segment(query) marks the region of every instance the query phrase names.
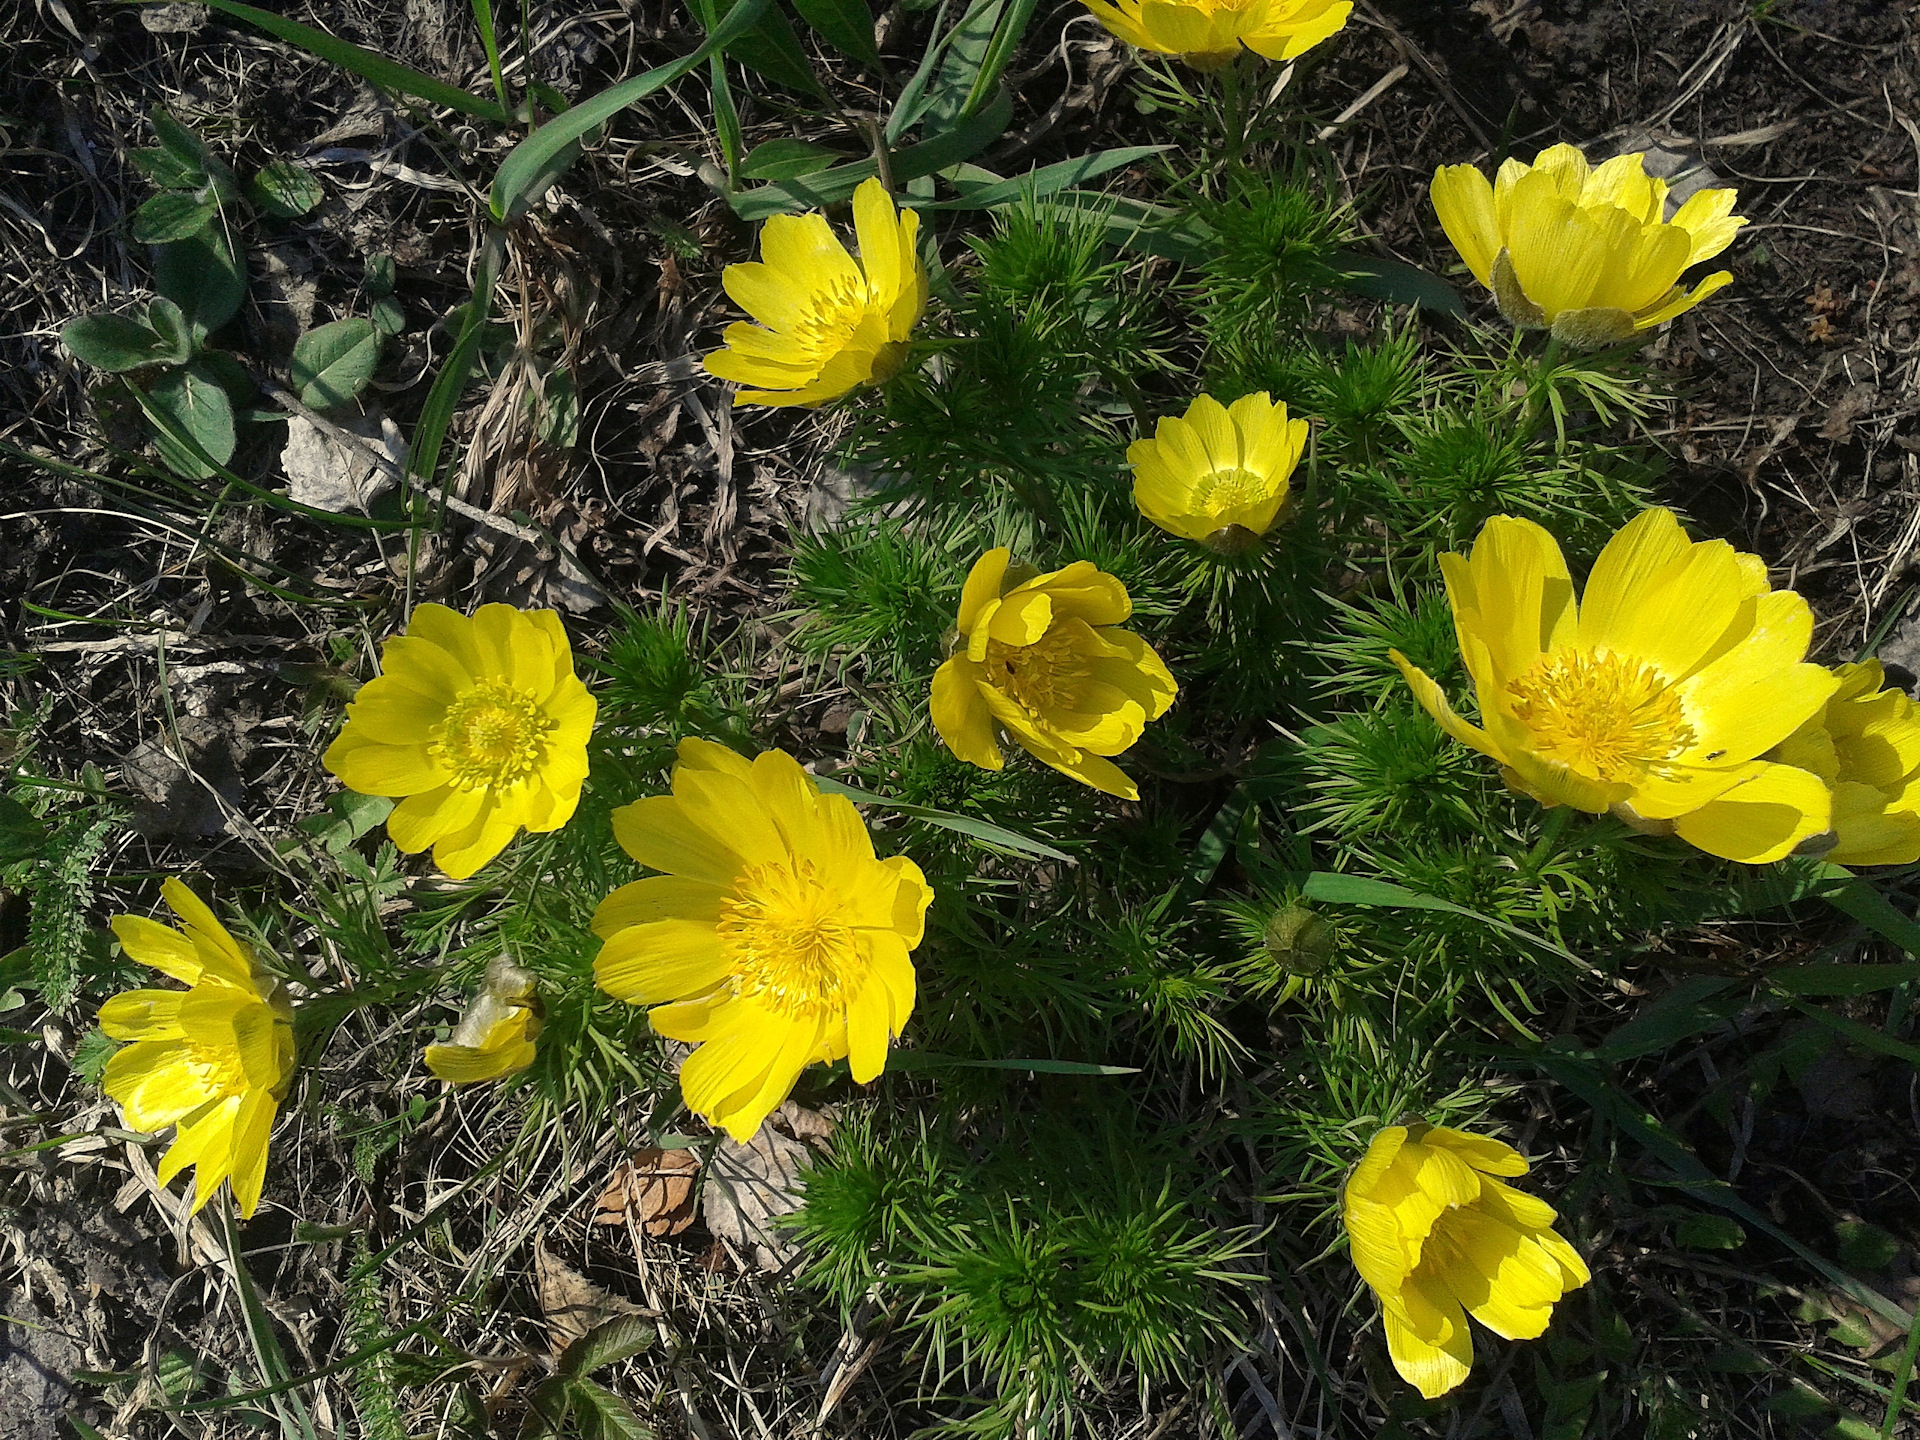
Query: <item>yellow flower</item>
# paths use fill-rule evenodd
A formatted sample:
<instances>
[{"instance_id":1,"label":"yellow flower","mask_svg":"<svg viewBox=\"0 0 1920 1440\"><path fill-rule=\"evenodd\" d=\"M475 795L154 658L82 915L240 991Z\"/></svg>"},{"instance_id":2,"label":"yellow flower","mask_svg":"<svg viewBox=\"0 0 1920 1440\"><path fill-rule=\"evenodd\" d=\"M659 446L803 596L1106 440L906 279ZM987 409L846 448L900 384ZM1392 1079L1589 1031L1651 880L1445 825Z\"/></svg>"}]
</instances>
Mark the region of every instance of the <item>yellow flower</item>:
<instances>
[{"instance_id":1,"label":"yellow flower","mask_svg":"<svg viewBox=\"0 0 1920 1440\"><path fill-rule=\"evenodd\" d=\"M1878 660L1836 667L1838 687L1824 708L1772 751L1768 758L1817 774L1832 789L1832 846L1824 858L1838 864L1908 864L1920 859L1920 711L1901 689L1883 689L1884 677Z\"/></svg>"},{"instance_id":2,"label":"yellow flower","mask_svg":"<svg viewBox=\"0 0 1920 1440\"><path fill-rule=\"evenodd\" d=\"M1614 814L1644 829L1677 834L1711 855L1753 863L1776 860L1829 827L1828 789L1814 774L1760 758L1818 711L1838 683L1824 667L1803 663L1813 624L1806 602L1793 592L1769 590L1763 562L1720 541L1692 543L1669 510L1651 508L1617 531L1598 557L1579 603L1558 545L1543 528L1527 520L1498 515L1485 523L1469 557L1440 557L1462 655L1475 685L1483 729L1460 718L1432 679L1392 651L1417 698L1450 735L1501 763L1508 786L1546 804Z\"/></svg>"},{"instance_id":3,"label":"yellow flower","mask_svg":"<svg viewBox=\"0 0 1920 1440\"><path fill-rule=\"evenodd\" d=\"M1178 688L1160 657L1136 635L1116 627L1131 615L1131 601L1121 582L1083 560L1043 575L1026 566L1013 567L1009 550L997 547L977 560L963 588L957 631L965 648L940 665L932 683L930 714L946 746L962 760L995 771L1004 765L996 727L1041 761L1090 786L1127 799L1138 799L1136 784L1106 757L1124 753L1170 705Z\"/></svg>"},{"instance_id":4,"label":"yellow flower","mask_svg":"<svg viewBox=\"0 0 1920 1440\"><path fill-rule=\"evenodd\" d=\"M1471 165L1441 166L1433 177L1432 200L1444 230L1477 280L1492 290L1504 317L1519 327L1549 327L1557 338L1585 349L1618 343L1682 314L1732 281L1725 270L1709 275L1688 292L1678 283L1683 271L1726 250L1747 220L1731 213L1737 195L1730 189L1699 190L1665 221L1666 183L1644 174L1642 154L1619 155L1592 169L1577 148L1562 143L1540 153L1531 166L1512 158L1503 163L1492 185Z\"/></svg>"},{"instance_id":5,"label":"yellow flower","mask_svg":"<svg viewBox=\"0 0 1920 1440\"><path fill-rule=\"evenodd\" d=\"M736 401L771 406L817 406L860 387L889 380L905 362L909 335L926 306L927 278L916 249L918 215L899 212L879 180L868 179L855 192L853 210L860 255L856 262L820 212L770 217L761 233L762 262L729 265L722 276L726 293L759 324L733 323L724 334L726 348L705 356L703 365L716 377L756 388L739 391Z\"/></svg>"},{"instance_id":6,"label":"yellow flower","mask_svg":"<svg viewBox=\"0 0 1920 1440\"><path fill-rule=\"evenodd\" d=\"M132 914L113 917L112 928L128 956L189 985L188 990L137 990L117 995L100 1006L99 1027L112 1039L132 1042L112 1055L104 1074L104 1089L120 1106L128 1129L152 1132L176 1125L176 1137L157 1169L163 1186L188 1165L196 1167L194 1212L205 1205L223 1180L229 1180L240 1215L250 1218L258 1204L276 1106L290 1085L295 1058L291 1005L280 983L258 967L249 949L231 937L210 909L177 879L166 880L162 898L184 924L180 930Z\"/></svg>"},{"instance_id":7,"label":"yellow flower","mask_svg":"<svg viewBox=\"0 0 1920 1440\"><path fill-rule=\"evenodd\" d=\"M404 797L387 820L388 834L399 849L412 854L432 845L436 864L450 877L463 880L496 856L522 827L537 833L557 830L574 814L588 769L587 748L597 703L574 673L569 643L558 614L489 603L469 619L439 604L417 605L405 635L386 641L381 676L363 685L348 708L346 724L323 758L325 767L351 789L365 794Z\"/></svg>"},{"instance_id":8,"label":"yellow flower","mask_svg":"<svg viewBox=\"0 0 1920 1440\"><path fill-rule=\"evenodd\" d=\"M449 1043L428 1044L424 1060L430 1072L443 1081L460 1084L492 1080L519 1072L531 1064L536 1054L535 1040L542 1027L537 1011L535 976L502 956L490 963L480 989L462 1015Z\"/></svg>"},{"instance_id":9,"label":"yellow flower","mask_svg":"<svg viewBox=\"0 0 1920 1440\"><path fill-rule=\"evenodd\" d=\"M1267 59L1289 62L1345 27L1352 8L1351 0L1111 0L1084 0L1089 9L1112 34L1137 48L1181 57L1199 70L1218 70L1235 60L1242 45Z\"/></svg>"},{"instance_id":10,"label":"yellow flower","mask_svg":"<svg viewBox=\"0 0 1920 1440\"><path fill-rule=\"evenodd\" d=\"M748 761L722 746L691 738L680 741L671 795L642 799L613 813L615 835L631 857L663 874L622 886L600 904L592 924L604 943L594 967L597 984L619 999L654 1007L648 1017L657 1034L698 1045L680 1071L687 1106L744 1143L788 1096L805 1066L847 1057L854 1080L864 1084L882 1073L891 1039L901 1034L915 1003L915 975L909 954L921 941L932 892L918 866L904 856L878 860L865 824L847 797L822 793L792 757L775 749Z\"/></svg>"},{"instance_id":11,"label":"yellow flower","mask_svg":"<svg viewBox=\"0 0 1920 1440\"><path fill-rule=\"evenodd\" d=\"M1474 1355L1466 1315L1506 1339L1531 1339L1545 1332L1555 1302L1590 1279L1588 1268L1573 1247L1551 1229L1557 1214L1549 1205L1492 1177L1526 1175L1529 1164L1511 1147L1487 1137L1420 1123L1381 1129L1344 1187L1343 1216L1355 1267L1379 1298L1390 1357L1398 1373L1430 1400L1465 1381Z\"/></svg>"},{"instance_id":12,"label":"yellow flower","mask_svg":"<svg viewBox=\"0 0 1920 1440\"><path fill-rule=\"evenodd\" d=\"M1204 393L1195 399L1183 417L1166 417L1158 421L1154 438L1132 442L1127 453L1134 470L1134 499L1142 515L1153 524L1183 538L1233 549L1235 543L1221 532L1261 535L1273 526L1290 496L1290 478L1304 449L1309 426L1305 420L1289 420L1287 407L1262 392L1243 397L1228 408Z\"/></svg>"}]
</instances>

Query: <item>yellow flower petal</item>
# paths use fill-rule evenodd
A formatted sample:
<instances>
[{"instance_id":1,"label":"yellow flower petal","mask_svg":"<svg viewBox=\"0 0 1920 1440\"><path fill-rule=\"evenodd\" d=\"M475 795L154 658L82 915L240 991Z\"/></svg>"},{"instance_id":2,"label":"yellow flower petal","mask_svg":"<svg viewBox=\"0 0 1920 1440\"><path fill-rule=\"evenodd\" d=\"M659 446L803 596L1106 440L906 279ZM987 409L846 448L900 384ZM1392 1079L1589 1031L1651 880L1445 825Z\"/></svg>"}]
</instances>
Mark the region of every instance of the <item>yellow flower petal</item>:
<instances>
[{"instance_id":1,"label":"yellow flower petal","mask_svg":"<svg viewBox=\"0 0 1920 1440\"><path fill-rule=\"evenodd\" d=\"M1469 165L1440 166L1435 172L1430 194L1441 226L1471 273L1482 286L1491 287L1494 256L1504 247L1495 212L1493 188L1479 170Z\"/></svg>"},{"instance_id":2,"label":"yellow flower petal","mask_svg":"<svg viewBox=\"0 0 1920 1440\"><path fill-rule=\"evenodd\" d=\"M943 743L961 760L989 770L1000 770L1005 762L996 740L992 714L980 690L985 678L979 665L959 655L944 662L935 672L929 701L932 722Z\"/></svg>"}]
</instances>

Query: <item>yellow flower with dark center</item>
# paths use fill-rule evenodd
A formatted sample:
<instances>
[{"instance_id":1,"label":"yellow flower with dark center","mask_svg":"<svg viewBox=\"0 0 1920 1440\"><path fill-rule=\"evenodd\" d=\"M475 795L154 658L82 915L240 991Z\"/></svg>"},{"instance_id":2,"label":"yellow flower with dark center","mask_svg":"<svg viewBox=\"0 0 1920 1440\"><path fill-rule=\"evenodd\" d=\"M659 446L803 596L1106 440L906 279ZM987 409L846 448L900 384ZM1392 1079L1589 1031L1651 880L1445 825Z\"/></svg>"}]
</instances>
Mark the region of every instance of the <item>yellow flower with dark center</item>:
<instances>
[{"instance_id":1,"label":"yellow flower with dark center","mask_svg":"<svg viewBox=\"0 0 1920 1440\"><path fill-rule=\"evenodd\" d=\"M1731 213L1737 196L1732 189L1699 190L1666 219L1667 184L1645 174L1642 153L1617 156L1594 169L1574 146L1559 144L1539 154L1531 165L1509 158L1491 183L1471 165L1441 166L1433 177L1432 198L1440 223L1476 279L1493 292L1503 315L1518 327L1548 327L1557 338L1584 349L1623 342L1690 309L1732 281L1726 270L1709 275L1689 291L1679 283L1684 270L1725 251L1747 220Z\"/></svg>"},{"instance_id":2,"label":"yellow flower with dark center","mask_svg":"<svg viewBox=\"0 0 1920 1440\"><path fill-rule=\"evenodd\" d=\"M573 815L588 770L587 747L597 703L574 673L570 644L554 611L523 612L502 604L483 605L470 619L436 603L416 606L405 635L386 641L381 676L363 685L348 708L345 726L324 756L324 766L350 788L364 794L403 797L387 820L388 834L399 849L411 853L433 846L435 863L450 877L463 880L496 856L523 827L536 833L557 830Z\"/></svg>"},{"instance_id":3,"label":"yellow flower with dark center","mask_svg":"<svg viewBox=\"0 0 1920 1440\"><path fill-rule=\"evenodd\" d=\"M223 1180L229 1180L240 1215L250 1218L258 1204L276 1106L289 1089L295 1060L291 1005L281 984L258 966L250 950L227 932L210 909L177 879L166 880L161 895L182 923L180 930L132 914L113 917L112 928L127 955L188 985L188 990L136 990L112 997L99 1008L100 1029L111 1039L131 1042L111 1056L102 1086L120 1106L128 1129L150 1132L176 1126L175 1138L157 1169L162 1186L189 1165L196 1167L194 1212L206 1204Z\"/></svg>"},{"instance_id":4,"label":"yellow flower with dark center","mask_svg":"<svg viewBox=\"0 0 1920 1440\"><path fill-rule=\"evenodd\" d=\"M1823 857L1836 864L1908 864L1920 859L1920 710L1903 690L1883 688L1884 675L1878 660L1836 667L1838 687L1824 708L1772 751L1767 757L1817 775L1832 791L1831 847Z\"/></svg>"},{"instance_id":5,"label":"yellow flower with dark center","mask_svg":"<svg viewBox=\"0 0 1920 1440\"><path fill-rule=\"evenodd\" d=\"M1197 69L1209 71L1223 68L1238 56L1242 46L1268 59L1289 62L1345 27L1352 9L1351 0L1110 0L1084 0L1090 10L1110 32L1127 43L1147 51L1178 56Z\"/></svg>"},{"instance_id":6,"label":"yellow flower with dark center","mask_svg":"<svg viewBox=\"0 0 1920 1440\"><path fill-rule=\"evenodd\" d=\"M1479 727L1459 717L1434 681L1395 651L1391 654L1421 703L1448 733L1498 762L1509 786L1546 804L1614 814L1652 833L1675 833L1709 854L1756 864L1778 859L1828 828L1831 804L1826 785L1807 771L1761 757L1819 711L1838 684L1831 672L1805 661L1813 617L1797 593L1769 589L1763 562L1720 541L1692 543L1669 510L1652 508L1626 525L1604 546L1578 603L1565 561L1554 539L1534 522L1500 515L1486 522L1469 556L1440 557L1459 643L1481 710Z\"/></svg>"},{"instance_id":7,"label":"yellow flower with dark center","mask_svg":"<svg viewBox=\"0 0 1920 1440\"><path fill-rule=\"evenodd\" d=\"M535 1041L541 1030L534 975L502 956L490 963L478 992L463 1014L448 1043L428 1044L424 1058L429 1071L443 1081L459 1084L481 1082L514 1074L530 1065L536 1056Z\"/></svg>"},{"instance_id":8,"label":"yellow flower with dark center","mask_svg":"<svg viewBox=\"0 0 1920 1440\"><path fill-rule=\"evenodd\" d=\"M1458 1386L1468 1377L1474 1353L1467 1315L1505 1339L1531 1339L1545 1332L1555 1303L1590 1280L1588 1268L1573 1247L1552 1230L1557 1214L1549 1205L1494 1178L1524 1176L1530 1167L1515 1149L1488 1137L1418 1123L1381 1129L1344 1187L1343 1216L1355 1267L1379 1299L1390 1356L1397 1371L1429 1400Z\"/></svg>"},{"instance_id":9,"label":"yellow flower with dark center","mask_svg":"<svg viewBox=\"0 0 1920 1440\"><path fill-rule=\"evenodd\" d=\"M853 210L860 255L856 261L819 212L768 218L760 237L762 261L729 265L721 277L727 294L759 324L730 324L723 337L727 347L703 358L710 374L748 386L736 395L737 402L775 406L817 406L860 387L889 380L906 361L910 334L926 306L927 276L916 249L918 215L899 211L879 180L868 179L855 192Z\"/></svg>"},{"instance_id":10,"label":"yellow flower with dark center","mask_svg":"<svg viewBox=\"0 0 1920 1440\"><path fill-rule=\"evenodd\" d=\"M996 731L1003 731L1036 758L1091 787L1128 799L1138 799L1136 784L1107 758L1125 752L1172 703L1178 688L1160 657L1138 636L1117 627L1131 615L1131 600L1120 581L1082 560L1045 575L1012 563L1010 551L1000 547L980 557L965 582L957 624L963 648L940 666L932 682L931 715L942 740L958 758L993 771L1005 765Z\"/></svg>"},{"instance_id":11,"label":"yellow flower with dark center","mask_svg":"<svg viewBox=\"0 0 1920 1440\"><path fill-rule=\"evenodd\" d=\"M1172 534L1227 550L1245 547L1248 538L1265 534L1278 520L1290 497L1290 479L1304 449L1309 428L1306 420L1290 420L1287 407L1262 392L1240 398L1229 408L1204 393L1196 398L1183 416L1159 419L1154 438L1132 442L1127 456L1134 469L1134 498L1142 516Z\"/></svg>"},{"instance_id":12,"label":"yellow flower with dark center","mask_svg":"<svg viewBox=\"0 0 1920 1440\"><path fill-rule=\"evenodd\" d=\"M909 953L920 943L932 892L919 868L905 856L877 859L865 823L846 796L824 794L792 757L776 749L749 761L720 745L690 738L680 742L671 795L644 799L614 812L614 833L631 857L662 874L622 886L598 906L592 926L604 943L593 968L598 985L619 999L647 1006L656 1033L697 1045L680 1071L687 1106L744 1143L788 1096L805 1066L848 1058L854 1080L866 1084L882 1072L891 1039L901 1034L915 1003L915 975Z\"/></svg>"}]
</instances>

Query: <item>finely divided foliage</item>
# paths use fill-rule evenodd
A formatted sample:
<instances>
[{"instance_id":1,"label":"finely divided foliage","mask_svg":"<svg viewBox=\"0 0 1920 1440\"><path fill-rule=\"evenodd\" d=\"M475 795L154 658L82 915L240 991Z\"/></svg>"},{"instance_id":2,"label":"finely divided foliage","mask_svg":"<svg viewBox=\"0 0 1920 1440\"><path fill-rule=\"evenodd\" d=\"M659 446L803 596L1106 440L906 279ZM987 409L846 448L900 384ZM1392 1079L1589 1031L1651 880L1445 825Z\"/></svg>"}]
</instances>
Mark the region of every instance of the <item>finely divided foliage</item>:
<instances>
[{"instance_id":1,"label":"finely divided foliage","mask_svg":"<svg viewBox=\"0 0 1920 1440\"><path fill-rule=\"evenodd\" d=\"M1317 176L1312 122L1275 113L1274 61L1310 64L1351 20L1347 0L1085 0L1147 73L1140 93L1178 144L1087 157L1013 183L965 163L1011 114L998 83L1033 6L972 7L848 158L792 138L743 156L736 81L717 52L708 71L724 192L758 235L721 283L740 312L700 363L738 407L832 407L851 505L790 546L781 628L705 627L675 604L573 632L554 609L406 601L320 758L343 788L282 850L286 883L239 940L178 878L160 884L180 929L128 913L111 924L124 954L189 988L125 990L98 1005L102 1086L131 1132L174 1132L156 1181L194 1167L194 1212L227 1184L240 1217L303 1198L273 1159L298 1138L274 1120L300 1079L304 1114L353 1120L352 1167L365 1183L402 1135L454 1113L496 1147L379 1252L355 1229L348 1329L366 1433L420 1433L385 1377L500 1371L492 1396L440 1410L437 1433L650 1434L610 1373L659 1339L683 1398L687 1352L664 1306L563 1327L581 1277L538 1252L550 1356L463 1353L435 1327L496 1315L503 1256L467 1239L466 1187L554 1162L578 1185L621 1163L596 1204L649 1246L693 1223L665 1181L699 1172L716 1267L758 1246L804 1290L795 1326L832 1320L885 1381L898 1428L987 1437L1288 1433L1273 1390L1305 1387L1324 1434L1469 1435L1496 1411L1516 1434L1714 1433L1707 1400L1682 1416L1623 1370L1605 1216L1636 1180L1606 1145L1642 1145L1698 1197L1765 1226L1605 1071L1721 1021L1705 987L1653 1042L1577 1033L1623 963L1690 924L1826 895L1889 934L1907 923L1843 867L1920 861L1920 712L1877 661L1815 663L1813 610L1752 556L1648 500L1659 458L1631 432L1656 403L1637 346L1732 281L1686 275L1740 238L1733 190L1703 189L1678 206L1633 152L1592 163L1571 145L1433 176L1434 220L1498 310L1479 318L1440 277L1361 260L1358 217ZM483 339L500 257L587 136L579 114L534 129L504 169L489 260L413 452L434 460ZM201 332L165 293L142 313L77 319L67 346L149 403L190 382L227 407ZM323 1097L355 1011L403 1016L416 1062L457 1098L367 1120ZM177 189L134 222L158 245L229 246L232 176L197 138L156 117L166 144L142 165ZM374 79L493 125L565 105L511 106L489 17L483 24L499 105L247 6L216 4ZM696 9L715 47L795 91L825 93L792 27L764 0ZM302 407L342 406L370 380L379 317L309 334L292 373ZM791 1218L749 1241L716 1210L727 1174L805 1148ZM437 1313L405 1334L383 1333L375 1281L392 1253L417 1242L444 1268ZM1910 1059L1910 1047L1805 998L1892 987L1820 962L1780 989L1812 1022ZM232 1275L285 1430L314 1432L235 1247ZM226 475L235 435L169 427L161 404L155 443L182 475ZM818 35L881 70L861 6L796 5ZM71 990L77 945L32 942L29 958L55 1008ZM299 169L254 177L262 209L297 213L313 183ZM1377 300L1372 333L1336 341L1330 311ZM853 697L830 728L801 690ZM1592 1107L1592 1154L1555 1107ZM687 59L631 82L636 96L684 77ZM852 1379L808 1401L823 1428ZM1128 195L1076 188L1128 166ZM953 211L992 211L956 244Z\"/></svg>"}]
</instances>

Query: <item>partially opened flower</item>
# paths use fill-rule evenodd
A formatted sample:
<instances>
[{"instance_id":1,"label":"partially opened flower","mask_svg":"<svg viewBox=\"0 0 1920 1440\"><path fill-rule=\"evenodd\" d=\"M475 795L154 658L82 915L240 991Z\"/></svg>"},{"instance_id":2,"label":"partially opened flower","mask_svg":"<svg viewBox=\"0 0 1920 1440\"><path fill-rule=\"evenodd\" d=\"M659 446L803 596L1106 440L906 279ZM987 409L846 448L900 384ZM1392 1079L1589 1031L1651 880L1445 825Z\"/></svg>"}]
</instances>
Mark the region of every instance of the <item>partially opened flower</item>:
<instances>
[{"instance_id":1,"label":"partially opened flower","mask_svg":"<svg viewBox=\"0 0 1920 1440\"><path fill-rule=\"evenodd\" d=\"M1678 316L1731 282L1730 272L1714 272L1689 290L1679 284L1683 271L1726 250L1747 220L1731 213L1737 196L1732 189L1699 190L1666 219L1667 183L1645 174L1642 153L1616 156L1594 169L1572 145L1559 144L1539 154L1531 166L1514 158L1504 162L1492 184L1471 165L1441 166L1433 177L1432 198L1440 223L1476 279L1493 291L1502 313L1515 326L1550 328L1556 337L1584 349L1619 343Z\"/></svg>"},{"instance_id":2,"label":"partially opened flower","mask_svg":"<svg viewBox=\"0 0 1920 1440\"><path fill-rule=\"evenodd\" d=\"M944 744L962 760L996 771L1005 764L998 738L1001 731L1037 758L1089 786L1127 799L1138 799L1136 784L1107 758L1125 752L1170 705L1178 688L1162 660L1141 638L1117 626L1131 615L1131 601L1122 583L1084 560L1043 575L1013 564L1009 549L997 548L980 557L964 585L957 625L963 649L939 666L932 683L931 715Z\"/></svg>"},{"instance_id":3,"label":"partially opened flower","mask_svg":"<svg viewBox=\"0 0 1920 1440\"><path fill-rule=\"evenodd\" d=\"M1352 9L1351 0L1110 0L1084 0L1088 8L1111 33L1135 47L1152 52L1178 56L1201 71L1221 69L1236 58L1243 47L1271 60L1289 62L1345 27Z\"/></svg>"},{"instance_id":4,"label":"partially opened flower","mask_svg":"<svg viewBox=\"0 0 1920 1440\"><path fill-rule=\"evenodd\" d=\"M1173 534L1224 549L1239 548L1244 539L1265 534L1280 516L1290 496L1290 478L1304 450L1309 427L1305 420L1289 418L1287 406L1263 392L1243 397L1227 407L1204 393L1196 398L1183 416L1159 419L1154 437L1135 441L1128 448L1136 504L1144 518Z\"/></svg>"},{"instance_id":5,"label":"partially opened flower","mask_svg":"<svg viewBox=\"0 0 1920 1440\"><path fill-rule=\"evenodd\" d=\"M470 619L436 603L416 606L405 634L385 642L381 676L363 685L348 708L345 726L322 759L326 768L355 792L403 798L386 823L395 846L409 854L433 846L435 863L451 878L464 879L499 854L522 827L538 833L557 830L574 814L588 769L587 747L597 704L574 672L570 646L558 614L549 610L523 612L502 604L483 605Z\"/></svg>"},{"instance_id":6,"label":"partially opened flower","mask_svg":"<svg viewBox=\"0 0 1920 1440\"><path fill-rule=\"evenodd\" d=\"M536 1056L535 1041L541 1030L534 975L503 956L490 962L481 986L465 1010L448 1043L433 1043L426 1046L424 1060L430 1072L443 1081L459 1084L481 1082L514 1074L530 1065Z\"/></svg>"},{"instance_id":7,"label":"partially opened flower","mask_svg":"<svg viewBox=\"0 0 1920 1440\"><path fill-rule=\"evenodd\" d=\"M747 386L736 395L738 402L775 406L817 406L864 386L889 380L905 363L908 338L926 306L928 280L916 248L918 217L914 211L899 212L881 182L869 178L855 192L853 207L860 258L854 259L820 212L769 217L760 234L761 261L729 265L721 278L727 293L758 324L732 323L723 335L726 347L703 358L709 374Z\"/></svg>"},{"instance_id":8,"label":"partially opened flower","mask_svg":"<svg viewBox=\"0 0 1920 1440\"><path fill-rule=\"evenodd\" d=\"M1485 522L1469 556L1440 557L1461 651L1479 700L1480 726L1458 716L1436 683L1396 651L1391 654L1421 703L1448 733L1498 762L1509 786L1546 804L1614 814L1644 829L1677 834L1710 854L1755 864L1778 859L1828 828L1832 804L1825 783L1803 769L1761 758L1819 710L1838 684L1831 672L1804 661L1813 628L1810 610L1797 593L1769 589L1763 562L1720 541L1692 543L1669 510L1651 508L1626 525L1603 547L1578 603L1565 561L1553 537L1532 521L1499 515Z\"/></svg>"},{"instance_id":9,"label":"partially opened flower","mask_svg":"<svg viewBox=\"0 0 1920 1440\"><path fill-rule=\"evenodd\" d=\"M1590 1279L1588 1268L1573 1247L1552 1230L1557 1214L1549 1205L1494 1178L1524 1176L1530 1167L1516 1150L1489 1137L1418 1123L1381 1129L1344 1187L1343 1216L1355 1267L1379 1299L1390 1357L1397 1371L1429 1399L1447 1392L1467 1379L1474 1354L1467 1315L1505 1339L1534 1339L1547 1329L1555 1302Z\"/></svg>"},{"instance_id":10,"label":"partially opened flower","mask_svg":"<svg viewBox=\"0 0 1920 1440\"><path fill-rule=\"evenodd\" d=\"M291 1005L281 984L257 965L250 950L230 935L207 906L176 878L164 882L161 895L183 925L178 929L132 914L113 917L112 928L127 955L189 986L186 990L137 990L114 996L101 1006L98 1024L110 1039L131 1042L110 1057L103 1079L104 1090L120 1105L128 1129L152 1132L176 1126L175 1138L157 1168L163 1186L189 1165L196 1167L194 1212L206 1204L224 1179L229 1181L240 1215L250 1218L259 1202L276 1105L289 1089L295 1060Z\"/></svg>"},{"instance_id":11,"label":"partially opened flower","mask_svg":"<svg viewBox=\"0 0 1920 1440\"><path fill-rule=\"evenodd\" d=\"M656 1033L697 1045L680 1071L687 1106L744 1143L788 1096L805 1066L848 1058L853 1079L864 1084L882 1073L891 1039L901 1034L916 1000L911 952L921 941L932 892L918 866L904 856L877 859L866 825L847 797L828 794L784 751L767 751L750 762L722 746L691 738L680 741L671 795L643 799L614 812L614 833L631 857L662 874L619 887L597 909L592 926L604 943L593 968L598 985L620 999L647 1006Z\"/></svg>"},{"instance_id":12,"label":"partially opened flower","mask_svg":"<svg viewBox=\"0 0 1920 1440\"><path fill-rule=\"evenodd\" d=\"M1771 752L1769 758L1813 772L1829 785L1832 793L1831 847L1823 857L1836 864L1908 864L1920 859L1920 711L1904 691L1884 688L1884 675L1878 660L1836 667L1838 687L1823 709Z\"/></svg>"}]
</instances>

